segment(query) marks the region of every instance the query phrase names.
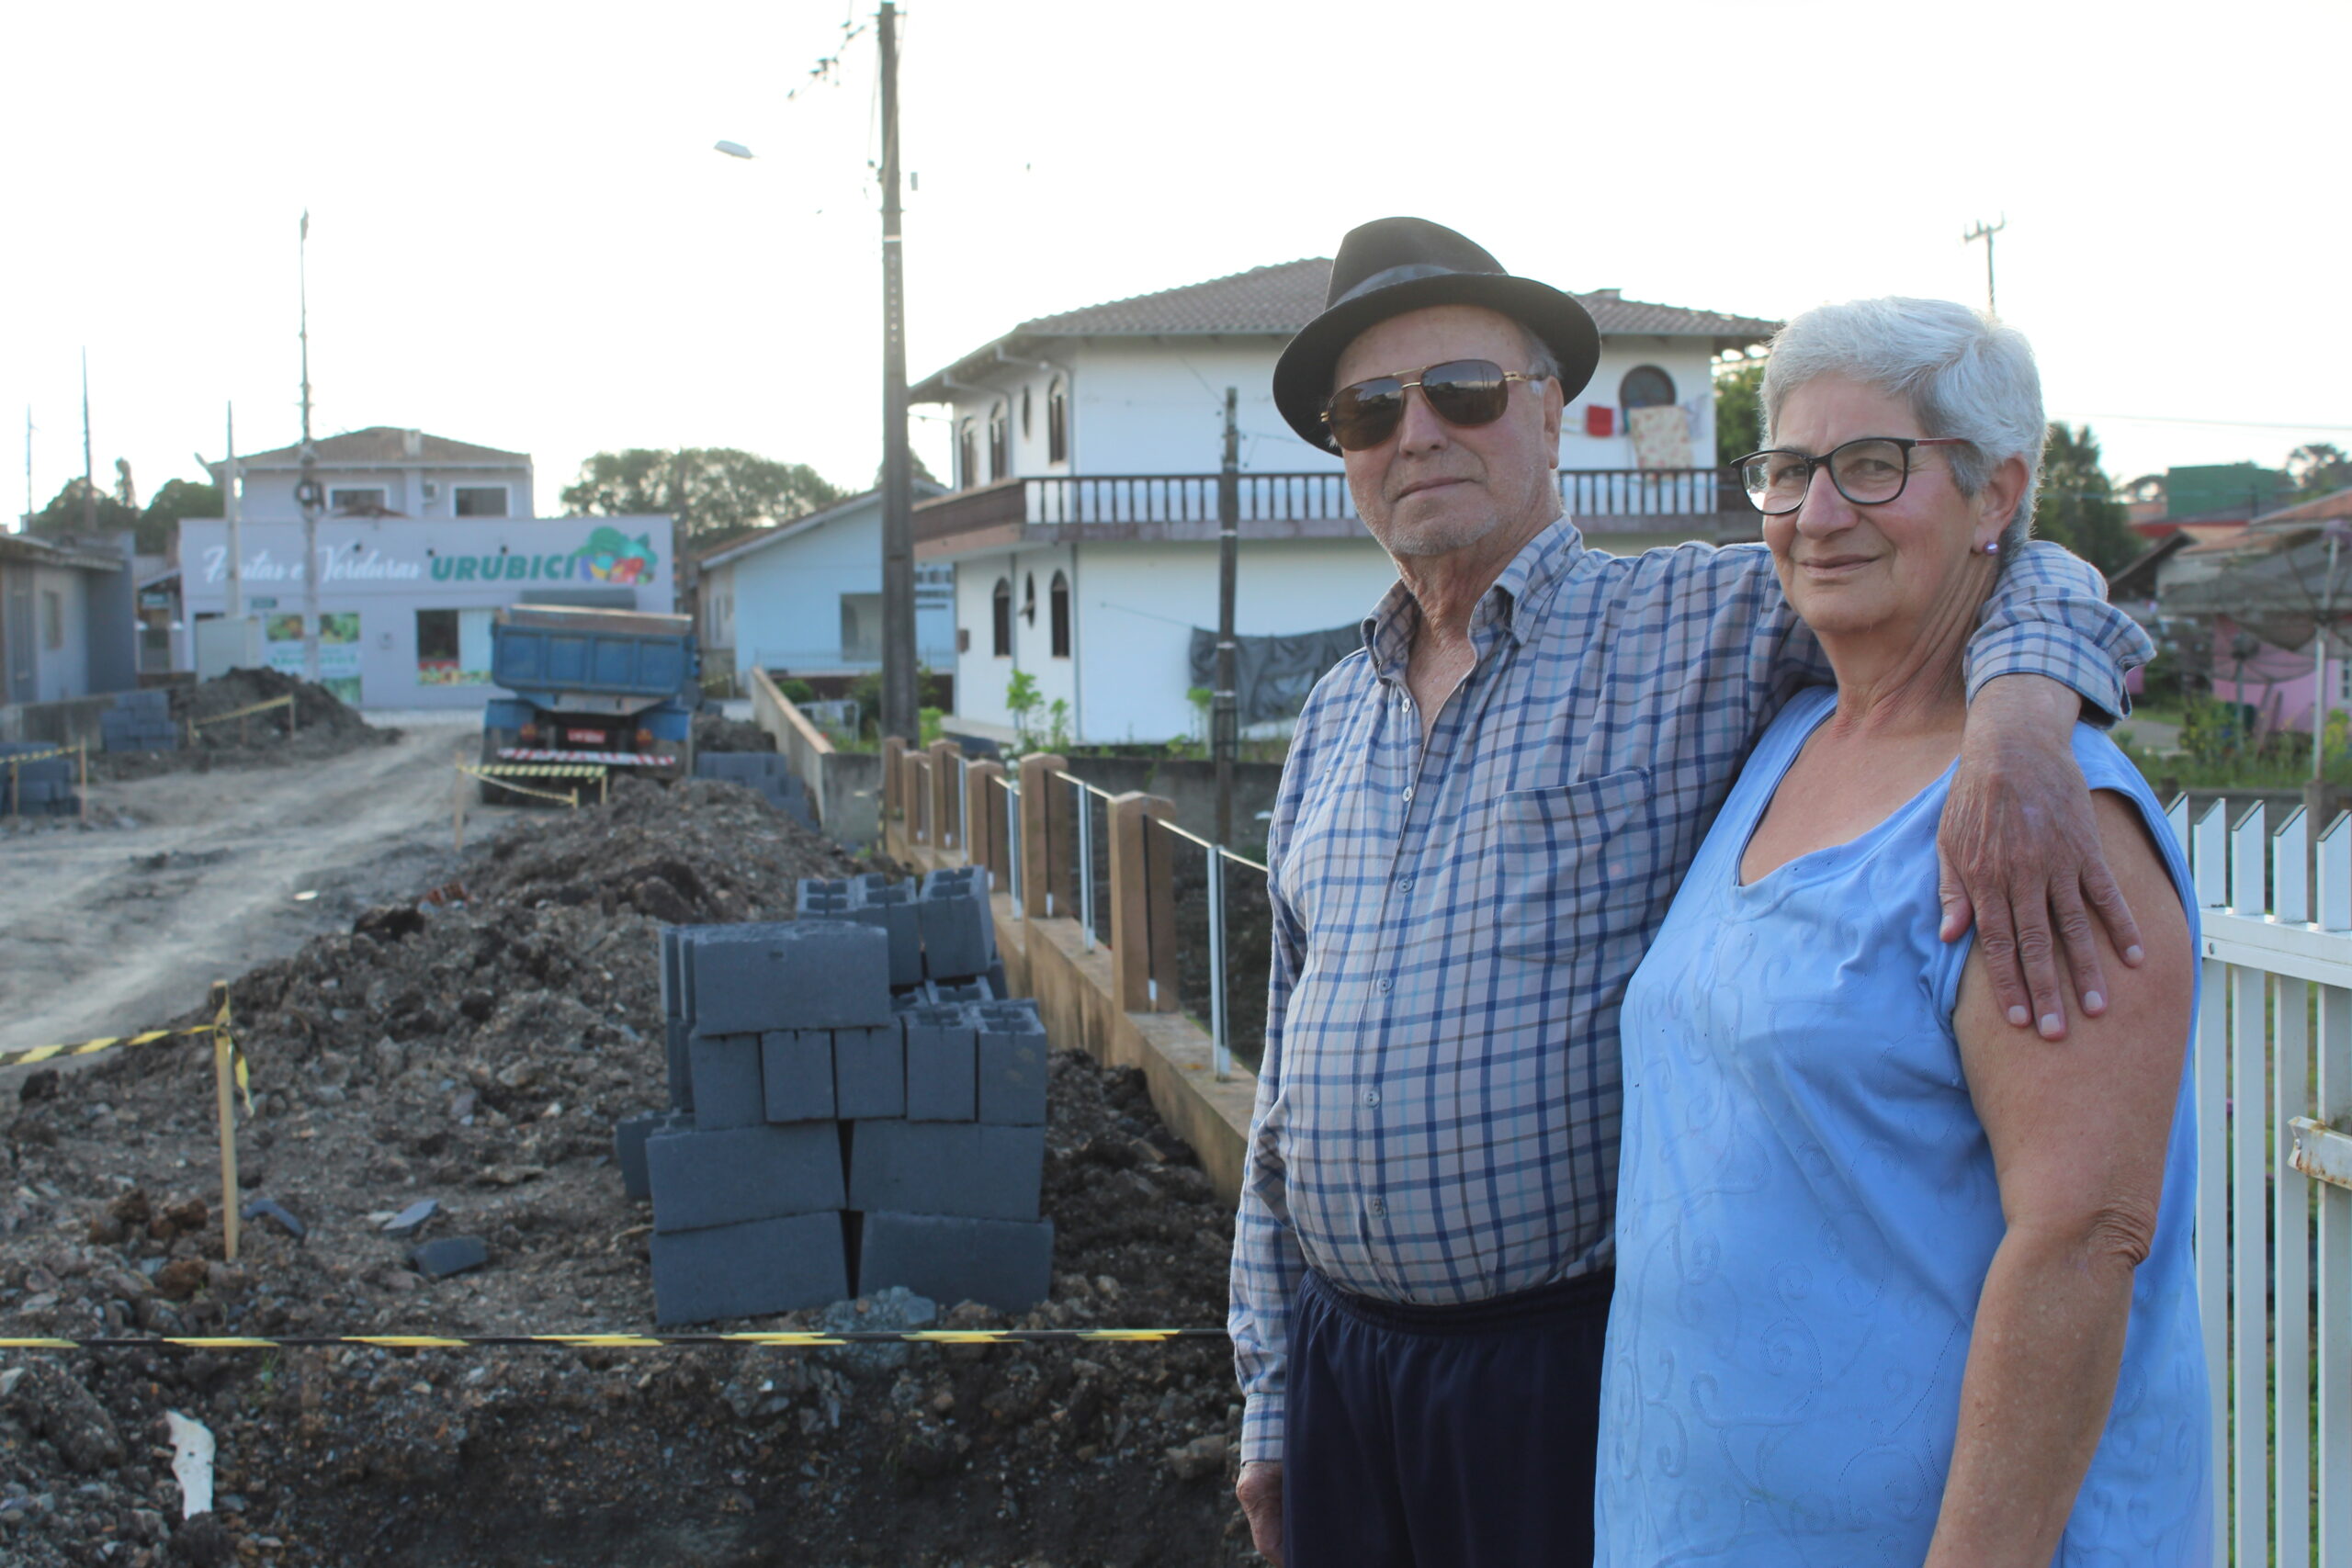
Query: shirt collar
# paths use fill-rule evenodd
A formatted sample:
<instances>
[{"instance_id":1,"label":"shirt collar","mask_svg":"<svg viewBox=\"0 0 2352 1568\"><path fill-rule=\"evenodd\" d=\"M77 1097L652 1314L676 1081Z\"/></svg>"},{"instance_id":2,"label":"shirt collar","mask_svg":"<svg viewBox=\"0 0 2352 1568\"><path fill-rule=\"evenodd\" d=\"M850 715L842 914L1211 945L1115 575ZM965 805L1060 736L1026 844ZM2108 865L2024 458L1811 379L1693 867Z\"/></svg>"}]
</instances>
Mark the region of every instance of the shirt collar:
<instances>
[{"instance_id":1,"label":"shirt collar","mask_svg":"<svg viewBox=\"0 0 2352 1568\"><path fill-rule=\"evenodd\" d=\"M1578 529L1564 514L1538 533L1517 554L1481 599L1472 621L1472 637L1483 659L1497 626L1521 645L1530 637L1541 611L1585 550ZM1402 681L1419 615L1419 605L1400 579L1362 624L1363 642L1376 677Z\"/></svg>"}]
</instances>

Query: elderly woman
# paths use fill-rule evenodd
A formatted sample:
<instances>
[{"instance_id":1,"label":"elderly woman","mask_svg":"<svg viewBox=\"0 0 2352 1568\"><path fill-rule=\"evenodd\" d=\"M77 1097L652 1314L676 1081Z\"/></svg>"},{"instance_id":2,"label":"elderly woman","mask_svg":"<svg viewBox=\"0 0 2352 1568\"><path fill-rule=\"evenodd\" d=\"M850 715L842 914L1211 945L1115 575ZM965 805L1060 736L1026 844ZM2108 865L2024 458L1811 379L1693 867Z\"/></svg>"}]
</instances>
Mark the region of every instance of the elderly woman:
<instances>
[{"instance_id":1,"label":"elderly woman","mask_svg":"<svg viewBox=\"0 0 2352 1568\"><path fill-rule=\"evenodd\" d=\"M2021 334L1948 302L1885 299L1812 310L1778 336L1763 383L1770 446L1738 465L1791 603L1820 638L1838 683L1800 694L1760 739L1627 991L1623 1010L1625 1116L1597 1500L1598 1563L1612 1568L1707 1564L2154 1565L2203 1562L2210 1548L2209 1406L2189 1254L2195 1130L2185 1066L2195 1007L2194 903L2179 853L2143 779L2099 732L2078 726L2074 750L2096 796L2106 852L2146 939L2147 962L2061 1045L2021 1037L1996 1013L1980 954L1939 941L1935 835L1964 723L1962 643L2030 519L2044 428L2037 370Z\"/></svg>"}]
</instances>

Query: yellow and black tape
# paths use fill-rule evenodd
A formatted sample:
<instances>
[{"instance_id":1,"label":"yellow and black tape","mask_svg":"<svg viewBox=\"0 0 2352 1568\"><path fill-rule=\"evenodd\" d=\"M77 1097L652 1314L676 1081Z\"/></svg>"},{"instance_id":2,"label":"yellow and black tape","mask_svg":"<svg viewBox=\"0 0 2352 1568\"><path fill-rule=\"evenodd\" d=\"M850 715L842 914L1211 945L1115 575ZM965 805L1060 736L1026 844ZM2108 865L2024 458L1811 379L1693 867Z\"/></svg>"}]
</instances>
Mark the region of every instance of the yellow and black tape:
<instances>
[{"instance_id":1,"label":"yellow and black tape","mask_svg":"<svg viewBox=\"0 0 2352 1568\"><path fill-rule=\"evenodd\" d=\"M457 763L457 770L459 773L492 780L502 788L514 794L565 805L577 808L579 802L577 792L560 793L514 783L503 775L501 770L511 765L503 764L479 765Z\"/></svg>"},{"instance_id":2,"label":"yellow and black tape","mask_svg":"<svg viewBox=\"0 0 2352 1568\"><path fill-rule=\"evenodd\" d=\"M880 1344L995 1345L1075 1343L1157 1344L1186 1339L1227 1339L1228 1331L1222 1327L1100 1329L790 1331L687 1334L576 1334L481 1336L391 1335L260 1337L0 1337L0 1350L121 1351L168 1348L211 1351L354 1347L384 1349L447 1349L537 1348L564 1349L641 1349L683 1347L741 1347L760 1348L809 1348Z\"/></svg>"},{"instance_id":3,"label":"yellow and black tape","mask_svg":"<svg viewBox=\"0 0 2352 1568\"><path fill-rule=\"evenodd\" d=\"M12 768L18 765L81 754L86 748L80 746L56 748L44 751L14 755L2 759Z\"/></svg>"},{"instance_id":4,"label":"yellow and black tape","mask_svg":"<svg viewBox=\"0 0 2352 1568\"><path fill-rule=\"evenodd\" d=\"M94 1055L111 1050L155 1044L197 1038L225 1041L232 1059L236 1082L249 1115L252 1111L248 1061L232 1031L226 987L216 987L216 1011L212 1022L176 1029L152 1030L127 1035L103 1037L76 1043L46 1045L0 1053L0 1068L36 1064L57 1059Z\"/></svg>"},{"instance_id":5,"label":"yellow and black tape","mask_svg":"<svg viewBox=\"0 0 2352 1568\"><path fill-rule=\"evenodd\" d=\"M463 771L492 778L538 777L600 778L609 772L608 765L601 763L501 763L461 765Z\"/></svg>"},{"instance_id":6,"label":"yellow and black tape","mask_svg":"<svg viewBox=\"0 0 2352 1568\"><path fill-rule=\"evenodd\" d=\"M190 728L199 728L234 718L242 717L283 706L291 708L294 700L290 694L219 714L188 719Z\"/></svg>"}]
</instances>

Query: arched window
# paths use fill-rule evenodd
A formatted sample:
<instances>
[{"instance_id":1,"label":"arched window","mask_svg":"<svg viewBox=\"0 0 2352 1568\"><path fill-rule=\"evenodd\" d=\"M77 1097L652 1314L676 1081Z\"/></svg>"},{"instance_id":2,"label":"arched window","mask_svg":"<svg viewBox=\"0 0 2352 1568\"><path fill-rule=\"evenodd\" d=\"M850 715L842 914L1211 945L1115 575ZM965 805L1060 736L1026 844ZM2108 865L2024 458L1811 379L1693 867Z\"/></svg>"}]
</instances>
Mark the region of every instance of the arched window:
<instances>
[{"instance_id":1,"label":"arched window","mask_svg":"<svg viewBox=\"0 0 2352 1568\"><path fill-rule=\"evenodd\" d=\"M992 651L996 658L1011 658L1012 651L1012 594L1009 580L1001 578L995 583L992 594Z\"/></svg>"},{"instance_id":2,"label":"arched window","mask_svg":"<svg viewBox=\"0 0 2352 1568\"><path fill-rule=\"evenodd\" d=\"M1034 571L1025 575L1022 619L1034 627L1036 616L1036 588Z\"/></svg>"},{"instance_id":3,"label":"arched window","mask_svg":"<svg viewBox=\"0 0 2352 1568\"><path fill-rule=\"evenodd\" d=\"M1071 633L1069 587L1066 574L1057 570L1052 578L1049 588L1050 646L1053 658L1069 658L1071 653Z\"/></svg>"},{"instance_id":4,"label":"arched window","mask_svg":"<svg viewBox=\"0 0 2352 1568\"><path fill-rule=\"evenodd\" d=\"M1024 440L1030 438L1033 433L1032 399L1031 389L1024 386L1022 393L1020 421L1022 436Z\"/></svg>"},{"instance_id":5,"label":"arched window","mask_svg":"<svg viewBox=\"0 0 2352 1568\"><path fill-rule=\"evenodd\" d=\"M1057 377L1049 385L1046 400L1047 452L1048 461L1055 463L1066 462L1069 457L1068 398L1064 382Z\"/></svg>"},{"instance_id":6,"label":"arched window","mask_svg":"<svg viewBox=\"0 0 2352 1568\"><path fill-rule=\"evenodd\" d=\"M1004 402L999 401L991 406L988 417L987 435L989 469L988 478L992 482L1008 476L1010 471L1007 411Z\"/></svg>"},{"instance_id":7,"label":"arched window","mask_svg":"<svg viewBox=\"0 0 2352 1568\"><path fill-rule=\"evenodd\" d=\"M1636 409L1671 405L1677 401L1674 381L1667 372L1656 366L1643 364L1627 372L1621 382L1619 404L1628 416Z\"/></svg>"},{"instance_id":8,"label":"arched window","mask_svg":"<svg viewBox=\"0 0 2352 1568\"><path fill-rule=\"evenodd\" d=\"M961 488L970 488L978 483L977 451L974 422L968 417L962 421L958 433L958 478Z\"/></svg>"}]
</instances>

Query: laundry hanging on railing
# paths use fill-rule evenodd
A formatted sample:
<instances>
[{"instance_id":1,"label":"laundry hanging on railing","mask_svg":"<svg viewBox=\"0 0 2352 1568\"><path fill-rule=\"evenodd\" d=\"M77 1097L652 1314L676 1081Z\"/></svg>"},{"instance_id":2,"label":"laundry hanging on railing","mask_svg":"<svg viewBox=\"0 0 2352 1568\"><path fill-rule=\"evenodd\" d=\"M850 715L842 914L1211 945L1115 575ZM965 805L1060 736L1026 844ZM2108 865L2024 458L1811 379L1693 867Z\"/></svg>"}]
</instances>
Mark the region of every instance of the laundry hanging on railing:
<instances>
[{"instance_id":1,"label":"laundry hanging on railing","mask_svg":"<svg viewBox=\"0 0 2352 1568\"><path fill-rule=\"evenodd\" d=\"M1278 636L1236 637L1237 695L1239 722L1245 727L1296 716L1316 682L1345 655L1363 647L1361 622L1325 630ZM1214 690L1217 637L1213 630L1193 627L1189 659L1193 686Z\"/></svg>"}]
</instances>

